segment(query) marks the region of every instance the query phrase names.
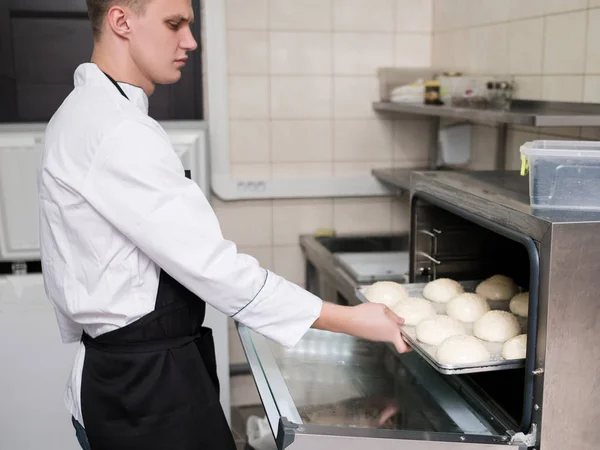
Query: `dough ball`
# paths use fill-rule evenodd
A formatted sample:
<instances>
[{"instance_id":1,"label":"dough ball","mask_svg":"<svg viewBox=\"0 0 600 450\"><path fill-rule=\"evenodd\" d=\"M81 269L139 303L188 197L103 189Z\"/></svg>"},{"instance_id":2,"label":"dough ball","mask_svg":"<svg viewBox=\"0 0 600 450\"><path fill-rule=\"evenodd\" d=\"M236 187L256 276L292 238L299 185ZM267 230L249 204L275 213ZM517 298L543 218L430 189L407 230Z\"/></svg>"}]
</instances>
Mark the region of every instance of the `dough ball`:
<instances>
[{"instance_id":1,"label":"dough ball","mask_svg":"<svg viewBox=\"0 0 600 450\"><path fill-rule=\"evenodd\" d=\"M446 339L438 348L436 358L439 363L449 365L470 364L489 361L491 356L490 353L482 342L476 338L471 336L453 336Z\"/></svg>"},{"instance_id":2,"label":"dough ball","mask_svg":"<svg viewBox=\"0 0 600 450\"><path fill-rule=\"evenodd\" d=\"M497 310L493 310L488 312L475 323L473 329L474 336L486 341L503 343L511 338L520 334L520 327L516 317L509 312Z\"/></svg>"},{"instance_id":3,"label":"dough ball","mask_svg":"<svg viewBox=\"0 0 600 450\"><path fill-rule=\"evenodd\" d=\"M522 334L512 338L504 343L502 350L502 357L506 360L518 359L522 359L526 358L527 348L527 334Z\"/></svg>"},{"instance_id":4,"label":"dough ball","mask_svg":"<svg viewBox=\"0 0 600 450\"><path fill-rule=\"evenodd\" d=\"M388 281L379 281L370 286L365 293L365 297L371 302L383 304L390 308L392 307L401 300L408 298L408 293L404 287L399 283Z\"/></svg>"},{"instance_id":5,"label":"dough ball","mask_svg":"<svg viewBox=\"0 0 600 450\"><path fill-rule=\"evenodd\" d=\"M518 293L519 293L519 288L511 278L501 275L495 275L477 285L476 293L491 301L508 301Z\"/></svg>"},{"instance_id":6,"label":"dough ball","mask_svg":"<svg viewBox=\"0 0 600 450\"><path fill-rule=\"evenodd\" d=\"M528 313L529 293L527 292L525 293L521 293L514 296L510 302L509 308L512 313L518 316L528 318Z\"/></svg>"},{"instance_id":7,"label":"dough ball","mask_svg":"<svg viewBox=\"0 0 600 450\"><path fill-rule=\"evenodd\" d=\"M406 325L415 326L422 321L436 316L436 312L431 302L422 298L408 298L404 300L401 300L391 308L395 314L404 319Z\"/></svg>"},{"instance_id":8,"label":"dough ball","mask_svg":"<svg viewBox=\"0 0 600 450\"><path fill-rule=\"evenodd\" d=\"M424 289L423 294L426 299L439 303L448 303L453 298L465 292L461 284L453 280L445 278L441 278L428 283Z\"/></svg>"},{"instance_id":9,"label":"dough ball","mask_svg":"<svg viewBox=\"0 0 600 450\"><path fill-rule=\"evenodd\" d=\"M454 298L447 304L446 311L447 315L464 323L474 323L490 310L490 307L486 299L477 294L471 293L464 293Z\"/></svg>"},{"instance_id":10,"label":"dough ball","mask_svg":"<svg viewBox=\"0 0 600 450\"><path fill-rule=\"evenodd\" d=\"M466 330L463 324L457 320L445 315L439 315L435 317L436 318L424 320L418 324L415 331L418 340L426 344L435 346L440 345L443 341L452 336L461 335L466 335Z\"/></svg>"}]
</instances>

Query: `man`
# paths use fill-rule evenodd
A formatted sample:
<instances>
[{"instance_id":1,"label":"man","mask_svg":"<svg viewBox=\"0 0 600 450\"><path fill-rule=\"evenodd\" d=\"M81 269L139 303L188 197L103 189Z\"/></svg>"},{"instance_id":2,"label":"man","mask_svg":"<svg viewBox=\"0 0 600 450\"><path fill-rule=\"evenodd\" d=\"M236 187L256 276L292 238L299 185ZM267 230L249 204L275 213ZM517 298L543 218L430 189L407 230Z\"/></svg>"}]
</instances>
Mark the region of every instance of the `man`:
<instances>
[{"instance_id":1,"label":"man","mask_svg":"<svg viewBox=\"0 0 600 450\"><path fill-rule=\"evenodd\" d=\"M344 307L327 303L261 267L253 257L237 253L235 244L223 238L215 215L199 187L184 176L183 168L161 126L148 116L148 100L156 85L178 82L188 53L198 48L188 25L194 19L190 0L87 0L95 41L91 63L82 64L75 72L75 87L48 125L39 177L42 262L47 293L56 310L57 319L64 342L81 340L65 398L82 446L95 450L234 449L234 443L219 403L211 331L202 327L206 302L262 334L286 346L293 346L310 327L346 333L372 340L392 342L400 352L408 351L397 325L403 321L381 305L369 304L356 307Z\"/></svg>"}]
</instances>

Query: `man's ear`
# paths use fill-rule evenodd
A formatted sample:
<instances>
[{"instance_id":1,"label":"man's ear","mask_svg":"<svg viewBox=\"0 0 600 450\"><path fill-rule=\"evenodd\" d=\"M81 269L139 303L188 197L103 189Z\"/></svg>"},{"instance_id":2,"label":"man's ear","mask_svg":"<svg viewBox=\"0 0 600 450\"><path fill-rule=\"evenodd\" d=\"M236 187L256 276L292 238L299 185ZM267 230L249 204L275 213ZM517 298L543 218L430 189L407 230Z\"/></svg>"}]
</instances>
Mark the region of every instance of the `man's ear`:
<instances>
[{"instance_id":1,"label":"man's ear","mask_svg":"<svg viewBox=\"0 0 600 450\"><path fill-rule=\"evenodd\" d=\"M130 12L124 8L119 6L114 6L109 9L107 16L107 24L112 30L116 34L120 36L125 38L129 34L131 30L128 21L128 16Z\"/></svg>"}]
</instances>

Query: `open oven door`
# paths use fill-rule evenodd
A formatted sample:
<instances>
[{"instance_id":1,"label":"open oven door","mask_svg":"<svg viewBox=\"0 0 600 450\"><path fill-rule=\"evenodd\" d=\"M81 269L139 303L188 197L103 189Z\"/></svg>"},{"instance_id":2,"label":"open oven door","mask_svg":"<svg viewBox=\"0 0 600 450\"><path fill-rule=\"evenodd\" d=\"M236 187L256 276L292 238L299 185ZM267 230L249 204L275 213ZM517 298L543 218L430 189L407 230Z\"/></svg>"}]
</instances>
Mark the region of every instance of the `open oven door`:
<instances>
[{"instance_id":1,"label":"open oven door","mask_svg":"<svg viewBox=\"0 0 600 450\"><path fill-rule=\"evenodd\" d=\"M415 352L399 355L387 344L370 342L344 335L311 329L294 348L287 349L261 336L242 325L238 325L238 331L278 449L307 450L345 449L476 450L526 449L528 445L511 436L510 427L501 417L479 412L437 372Z\"/></svg>"}]
</instances>

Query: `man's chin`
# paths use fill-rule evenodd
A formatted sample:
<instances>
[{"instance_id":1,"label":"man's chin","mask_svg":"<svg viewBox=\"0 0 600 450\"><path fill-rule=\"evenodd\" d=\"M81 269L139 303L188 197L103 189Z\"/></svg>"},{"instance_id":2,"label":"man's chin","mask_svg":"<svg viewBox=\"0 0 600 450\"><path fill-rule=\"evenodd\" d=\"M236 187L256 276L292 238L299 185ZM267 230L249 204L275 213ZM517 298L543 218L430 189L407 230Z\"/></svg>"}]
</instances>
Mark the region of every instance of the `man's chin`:
<instances>
[{"instance_id":1,"label":"man's chin","mask_svg":"<svg viewBox=\"0 0 600 450\"><path fill-rule=\"evenodd\" d=\"M156 84L165 85L173 84L178 82L181 79L182 75L180 70L176 70L168 75L161 77L158 81L157 79Z\"/></svg>"}]
</instances>

